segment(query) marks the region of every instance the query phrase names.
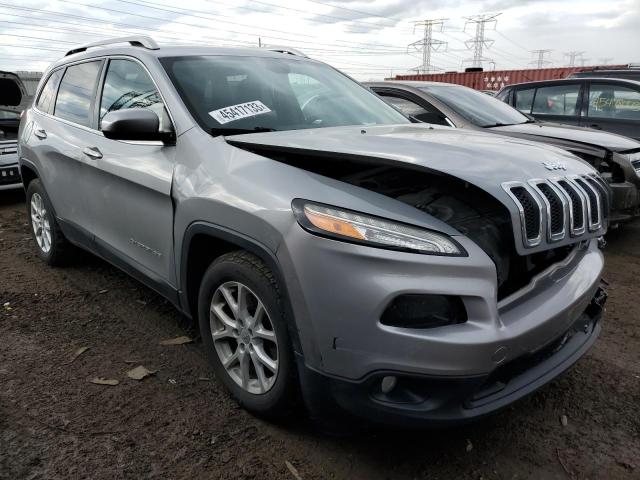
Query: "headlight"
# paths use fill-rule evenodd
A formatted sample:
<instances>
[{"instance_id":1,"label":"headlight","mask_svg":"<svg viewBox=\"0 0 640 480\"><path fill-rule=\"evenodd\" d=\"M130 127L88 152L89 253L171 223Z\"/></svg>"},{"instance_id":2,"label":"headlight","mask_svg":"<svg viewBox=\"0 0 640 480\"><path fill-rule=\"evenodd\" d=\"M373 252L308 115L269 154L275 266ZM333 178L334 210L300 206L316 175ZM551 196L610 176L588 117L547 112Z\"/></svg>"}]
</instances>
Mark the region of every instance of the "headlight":
<instances>
[{"instance_id":1,"label":"headlight","mask_svg":"<svg viewBox=\"0 0 640 480\"><path fill-rule=\"evenodd\" d=\"M308 231L323 236L374 247L436 255L461 256L467 255L463 247L450 237L444 234L398 222L392 221L369 215L297 199L292 202L293 210L300 225Z\"/></svg>"}]
</instances>

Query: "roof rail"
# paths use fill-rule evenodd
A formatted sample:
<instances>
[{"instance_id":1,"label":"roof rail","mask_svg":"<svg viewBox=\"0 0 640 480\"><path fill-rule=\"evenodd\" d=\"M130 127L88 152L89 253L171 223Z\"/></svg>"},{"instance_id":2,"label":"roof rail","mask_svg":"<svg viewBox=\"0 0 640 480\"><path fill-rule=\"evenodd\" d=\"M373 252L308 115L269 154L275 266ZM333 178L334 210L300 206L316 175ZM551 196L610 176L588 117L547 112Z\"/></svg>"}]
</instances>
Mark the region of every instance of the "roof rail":
<instances>
[{"instance_id":1,"label":"roof rail","mask_svg":"<svg viewBox=\"0 0 640 480\"><path fill-rule=\"evenodd\" d=\"M286 54L308 58L309 57L299 50L293 48L282 46L270 46L265 49L271 51Z\"/></svg>"},{"instance_id":2,"label":"roof rail","mask_svg":"<svg viewBox=\"0 0 640 480\"><path fill-rule=\"evenodd\" d=\"M85 51L90 48L121 43L128 43L133 46L145 48L151 50L158 50L159 48L158 44L151 38L147 36L130 36L126 37L122 37L107 39L86 44L75 47L67 52L65 55L66 56Z\"/></svg>"}]
</instances>

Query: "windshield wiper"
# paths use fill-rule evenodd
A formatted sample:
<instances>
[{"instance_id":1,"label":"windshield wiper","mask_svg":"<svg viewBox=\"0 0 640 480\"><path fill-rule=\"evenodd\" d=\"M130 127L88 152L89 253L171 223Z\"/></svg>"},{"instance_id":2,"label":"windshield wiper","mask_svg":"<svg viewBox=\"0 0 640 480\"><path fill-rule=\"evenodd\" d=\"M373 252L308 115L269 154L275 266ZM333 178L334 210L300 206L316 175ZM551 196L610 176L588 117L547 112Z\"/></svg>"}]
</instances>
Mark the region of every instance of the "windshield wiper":
<instances>
[{"instance_id":1,"label":"windshield wiper","mask_svg":"<svg viewBox=\"0 0 640 480\"><path fill-rule=\"evenodd\" d=\"M489 128L500 127L518 125L534 123L537 123L537 120L534 120L530 119L523 122L513 123L504 123L498 122L494 124L482 125L482 128Z\"/></svg>"},{"instance_id":2,"label":"windshield wiper","mask_svg":"<svg viewBox=\"0 0 640 480\"><path fill-rule=\"evenodd\" d=\"M263 127L256 127L252 129L234 128L218 128L214 127L210 129L210 133L215 136L223 135L224 136L228 136L244 134L258 133L269 132L274 132L278 129Z\"/></svg>"},{"instance_id":3,"label":"windshield wiper","mask_svg":"<svg viewBox=\"0 0 640 480\"><path fill-rule=\"evenodd\" d=\"M499 123L484 125L482 125L482 128L487 128L500 127L513 125L514 124L509 124L503 123L497 122Z\"/></svg>"}]
</instances>

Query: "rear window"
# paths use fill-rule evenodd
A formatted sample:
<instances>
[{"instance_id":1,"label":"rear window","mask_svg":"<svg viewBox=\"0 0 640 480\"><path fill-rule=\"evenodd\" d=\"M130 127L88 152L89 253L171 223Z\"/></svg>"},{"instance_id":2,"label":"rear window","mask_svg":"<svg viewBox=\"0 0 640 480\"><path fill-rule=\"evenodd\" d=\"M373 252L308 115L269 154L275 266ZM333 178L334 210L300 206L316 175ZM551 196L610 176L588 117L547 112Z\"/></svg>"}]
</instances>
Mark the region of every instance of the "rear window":
<instances>
[{"instance_id":1,"label":"rear window","mask_svg":"<svg viewBox=\"0 0 640 480\"><path fill-rule=\"evenodd\" d=\"M62 70L58 70L53 72L47 81L41 92L37 102L36 107L43 112L49 113L51 109L56 92L59 80L62 74Z\"/></svg>"},{"instance_id":2,"label":"rear window","mask_svg":"<svg viewBox=\"0 0 640 480\"><path fill-rule=\"evenodd\" d=\"M98 74L100 70L101 61L93 61L70 66L67 68L60 84L56 101L54 115L59 117L84 126L90 126L92 117L91 109L98 80Z\"/></svg>"}]
</instances>

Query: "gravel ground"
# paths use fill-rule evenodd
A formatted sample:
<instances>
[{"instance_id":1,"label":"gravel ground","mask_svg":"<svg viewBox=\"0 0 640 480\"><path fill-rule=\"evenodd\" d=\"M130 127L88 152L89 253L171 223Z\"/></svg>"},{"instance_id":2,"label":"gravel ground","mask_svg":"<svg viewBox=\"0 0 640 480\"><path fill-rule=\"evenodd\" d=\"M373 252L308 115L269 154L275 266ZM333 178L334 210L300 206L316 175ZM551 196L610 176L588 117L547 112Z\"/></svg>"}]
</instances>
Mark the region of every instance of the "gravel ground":
<instances>
[{"instance_id":1,"label":"gravel ground","mask_svg":"<svg viewBox=\"0 0 640 480\"><path fill-rule=\"evenodd\" d=\"M198 342L177 346L160 346L159 341L182 335L195 335L190 324L160 297L101 260L83 254L74 267L50 269L38 259L29 236L22 193L0 193L0 478L159 478L354 479L567 479L640 479L640 311L635 307L640 293L640 223L612 232L608 237L606 278L611 284L602 335L592 350L570 371L540 391L490 419L463 428L419 432L377 431L337 438L323 435L302 419L278 426L255 418L237 407L211 375ZM140 364L157 373L141 381L127 378L126 371ZM88 382L96 376L120 381L117 386L96 385ZM90 348L73 360L80 347Z\"/></svg>"}]
</instances>

